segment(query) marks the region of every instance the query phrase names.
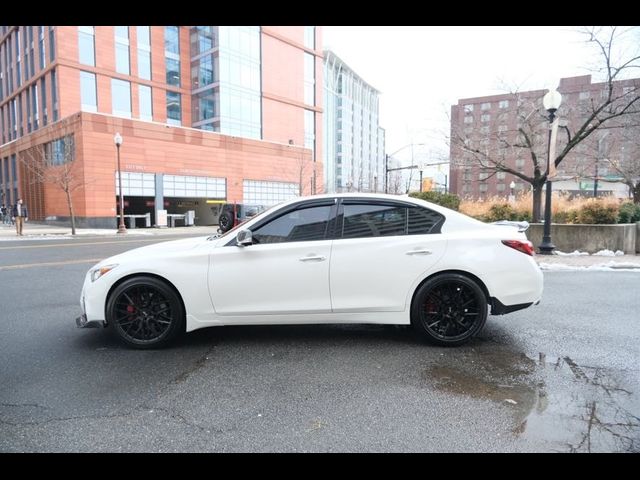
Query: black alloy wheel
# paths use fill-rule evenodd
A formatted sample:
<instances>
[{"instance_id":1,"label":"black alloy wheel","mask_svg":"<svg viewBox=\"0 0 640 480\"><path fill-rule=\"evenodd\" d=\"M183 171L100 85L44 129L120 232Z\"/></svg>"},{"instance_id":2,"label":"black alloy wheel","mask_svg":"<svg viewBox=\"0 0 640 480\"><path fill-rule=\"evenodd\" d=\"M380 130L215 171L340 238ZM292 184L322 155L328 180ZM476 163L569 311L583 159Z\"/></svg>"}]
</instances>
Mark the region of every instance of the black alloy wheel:
<instances>
[{"instance_id":1,"label":"black alloy wheel","mask_svg":"<svg viewBox=\"0 0 640 480\"><path fill-rule=\"evenodd\" d=\"M109 297L107 304L107 324L112 325L118 337L128 345L137 348L145 349L162 347L168 344L184 331L185 315L181 300L176 292L164 282L156 278L147 276L138 276L126 280L115 289Z\"/></svg>"},{"instance_id":2,"label":"black alloy wheel","mask_svg":"<svg viewBox=\"0 0 640 480\"><path fill-rule=\"evenodd\" d=\"M483 290L475 281L461 274L447 273L431 278L422 285L415 294L411 311L411 320L415 328L430 341L436 344L446 346L457 346L466 342L478 333L485 324L488 313L488 306L486 297Z\"/></svg>"}]
</instances>

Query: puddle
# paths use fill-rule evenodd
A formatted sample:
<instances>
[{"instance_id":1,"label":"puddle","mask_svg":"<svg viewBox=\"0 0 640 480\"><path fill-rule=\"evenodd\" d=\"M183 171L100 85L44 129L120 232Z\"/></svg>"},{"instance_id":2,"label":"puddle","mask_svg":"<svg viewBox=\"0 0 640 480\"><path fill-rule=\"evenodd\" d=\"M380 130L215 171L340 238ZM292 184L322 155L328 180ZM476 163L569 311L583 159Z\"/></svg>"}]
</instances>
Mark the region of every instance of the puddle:
<instances>
[{"instance_id":1,"label":"puddle","mask_svg":"<svg viewBox=\"0 0 640 480\"><path fill-rule=\"evenodd\" d=\"M549 450L565 452L640 452L640 401L637 394L639 385L636 372L577 365L570 357L549 357L541 353L535 360L525 355L492 347L492 351L470 350L455 356L446 355L439 364L432 365L424 373L426 380L442 391L491 401L511 409L514 423L513 433L519 438L548 446Z\"/></svg>"}]
</instances>

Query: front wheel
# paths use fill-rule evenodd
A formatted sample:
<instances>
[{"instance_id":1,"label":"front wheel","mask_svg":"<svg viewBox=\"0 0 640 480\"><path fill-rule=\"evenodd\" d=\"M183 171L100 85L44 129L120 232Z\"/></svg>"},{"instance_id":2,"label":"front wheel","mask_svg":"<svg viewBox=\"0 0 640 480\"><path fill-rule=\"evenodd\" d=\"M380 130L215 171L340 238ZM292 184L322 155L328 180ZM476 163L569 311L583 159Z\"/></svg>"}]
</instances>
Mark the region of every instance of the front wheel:
<instances>
[{"instance_id":1,"label":"front wheel","mask_svg":"<svg viewBox=\"0 0 640 480\"><path fill-rule=\"evenodd\" d=\"M457 346L465 343L478 333L484 325L488 314L488 306L486 297L482 289L475 281L461 274L449 273L436 276L426 281L416 292L411 309L411 322L417 331L433 343L445 346Z\"/></svg>"},{"instance_id":2,"label":"front wheel","mask_svg":"<svg viewBox=\"0 0 640 480\"><path fill-rule=\"evenodd\" d=\"M116 287L109 297L107 303L106 314L107 324L111 325L119 338L128 345L140 349L159 348L167 345L184 331L185 315L181 300L178 295L171 287L161 280L150 276L139 276L128 279Z\"/></svg>"}]
</instances>

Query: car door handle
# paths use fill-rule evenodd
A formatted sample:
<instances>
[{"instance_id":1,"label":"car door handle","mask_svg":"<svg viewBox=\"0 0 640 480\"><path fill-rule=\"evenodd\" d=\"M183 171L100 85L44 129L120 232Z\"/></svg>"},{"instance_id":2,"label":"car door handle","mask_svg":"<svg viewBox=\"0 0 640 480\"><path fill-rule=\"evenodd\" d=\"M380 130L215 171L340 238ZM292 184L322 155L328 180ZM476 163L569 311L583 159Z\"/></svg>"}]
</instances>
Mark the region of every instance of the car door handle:
<instances>
[{"instance_id":1,"label":"car door handle","mask_svg":"<svg viewBox=\"0 0 640 480\"><path fill-rule=\"evenodd\" d=\"M299 258L299 261L305 262L310 261L322 261L326 260L326 257L325 256L315 255L310 255L308 256L307 256Z\"/></svg>"},{"instance_id":2,"label":"car door handle","mask_svg":"<svg viewBox=\"0 0 640 480\"><path fill-rule=\"evenodd\" d=\"M405 252L405 254L410 255L429 255L433 253L431 250L425 249L415 249L417 250L413 250Z\"/></svg>"}]
</instances>

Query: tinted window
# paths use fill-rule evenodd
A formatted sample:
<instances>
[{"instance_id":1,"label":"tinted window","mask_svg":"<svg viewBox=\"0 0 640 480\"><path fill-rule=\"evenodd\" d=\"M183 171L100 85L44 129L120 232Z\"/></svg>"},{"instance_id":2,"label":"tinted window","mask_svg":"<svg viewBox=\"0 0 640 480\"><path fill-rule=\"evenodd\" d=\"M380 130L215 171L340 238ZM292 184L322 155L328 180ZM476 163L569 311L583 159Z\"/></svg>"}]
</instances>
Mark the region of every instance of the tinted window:
<instances>
[{"instance_id":1,"label":"tinted window","mask_svg":"<svg viewBox=\"0 0 640 480\"><path fill-rule=\"evenodd\" d=\"M442 215L434 211L424 208L417 207L415 208L409 208L409 213L408 232L410 235L415 234L419 234L440 233L440 229L444 219Z\"/></svg>"},{"instance_id":2,"label":"tinted window","mask_svg":"<svg viewBox=\"0 0 640 480\"><path fill-rule=\"evenodd\" d=\"M252 232L253 241L260 244L302 241L320 240L324 239L327 228L331 206L320 206L296 210L283 215L275 219Z\"/></svg>"},{"instance_id":3,"label":"tinted window","mask_svg":"<svg viewBox=\"0 0 640 480\"><path fill-rule=\"evenodd\" d=\"M406 233L406 207L378 205L344 205L344 218L342 238L355 238L384 236L403 235Z\"/></svg>"}]
</instances>

